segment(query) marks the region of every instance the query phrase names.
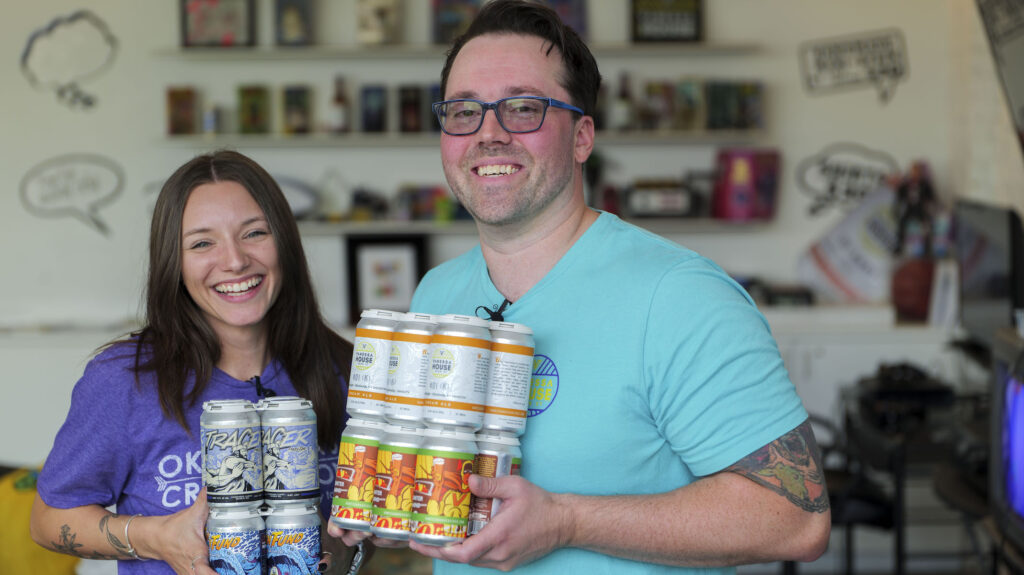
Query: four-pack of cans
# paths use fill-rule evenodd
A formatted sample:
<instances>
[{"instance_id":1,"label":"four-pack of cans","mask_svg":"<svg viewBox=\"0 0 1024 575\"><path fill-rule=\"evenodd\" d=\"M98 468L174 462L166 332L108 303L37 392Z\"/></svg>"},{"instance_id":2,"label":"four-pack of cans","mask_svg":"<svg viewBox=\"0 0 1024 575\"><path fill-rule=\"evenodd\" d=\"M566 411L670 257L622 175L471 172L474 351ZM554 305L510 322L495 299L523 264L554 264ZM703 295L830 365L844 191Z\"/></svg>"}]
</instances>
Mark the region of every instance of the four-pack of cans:
<instances>
[{"instance_id":1,"label":"four-pack of cans","mask_svg":"<svg viewBox=\"0 0 1024 575\"><path fill-rule=\"evenodd\" d=\"M372 309L363 311L356 329L347 408L350 418L341 438L331 522L345 529L368 531L379 537L440 545L461 540L479 531L497 511L501 501L472 497L467 481L472 472L491 477L518 473L523 459L518 439L525 431L534 353L532 330L522 324L489 321L470 316L408 313Z\"/></svg>"},{"instance_id":2,"label":"four-pack of cans","mask_svg":"<svg viewBox=\"0 0 1024 575\"><path fill-rule=\"evenodd\" d=\"M283 575L315 572L320 558L321 539L319 513L318 445L315 413L309 400L296 397L270 397L255 403L245 400L225 400L204 402L200 425L201 429L203 481L210 510L206 528L212 567L222 575L260 575L269 571Z\"/></svg>"}]
</instances>

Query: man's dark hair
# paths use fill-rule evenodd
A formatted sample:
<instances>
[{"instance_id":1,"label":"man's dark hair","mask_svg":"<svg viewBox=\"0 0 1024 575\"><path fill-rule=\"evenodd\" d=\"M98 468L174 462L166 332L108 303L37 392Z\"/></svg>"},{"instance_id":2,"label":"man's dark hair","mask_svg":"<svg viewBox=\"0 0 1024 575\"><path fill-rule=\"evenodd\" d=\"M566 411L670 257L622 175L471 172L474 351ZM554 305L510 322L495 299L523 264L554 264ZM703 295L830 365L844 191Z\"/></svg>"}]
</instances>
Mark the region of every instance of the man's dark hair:
<instances>
[{"instance_id":1,"label":"man's dark hair","mask_svg":"<svg viewBox=\"0 0 1024 575\"><path fill-rule=\"evenodd\" d=\"M556 79L566 89L571 99L570 103L584 110L585 115L594 116L601 77L595 60L589 49L574 30L563 23L557 13L545 4L527 0L493 0L484 5L465 33L457 38L448 52L441 78L441 95L445 97L450 70L456 57L466 43L473 38L488 34L513 34L539 37L548 43L548 54L554 48L559 48L566 77Z\"/></svg>"}]
</instances>

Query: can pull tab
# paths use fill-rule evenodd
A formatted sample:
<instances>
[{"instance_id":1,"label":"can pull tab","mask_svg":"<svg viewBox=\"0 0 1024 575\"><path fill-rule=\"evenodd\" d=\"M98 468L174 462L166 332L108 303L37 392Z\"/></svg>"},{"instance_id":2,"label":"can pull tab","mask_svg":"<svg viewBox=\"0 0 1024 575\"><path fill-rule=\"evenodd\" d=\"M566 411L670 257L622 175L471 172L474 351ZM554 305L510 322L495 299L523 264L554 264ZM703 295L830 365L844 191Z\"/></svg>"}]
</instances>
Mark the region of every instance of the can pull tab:
<instances>
[{"instance_id":1,"label":"can pull tab","mask_svg":"<svg viewBox=\"0 0 1024 575\"><path fill-rule=\"evenodd\" d=\"M254 384L256 388L257 395L262 398L272 397L276 397L276 392L273 390L265 387L261 384L261 380L259 374L250 378L249 382Z\"/></svg>"}]
</instances>

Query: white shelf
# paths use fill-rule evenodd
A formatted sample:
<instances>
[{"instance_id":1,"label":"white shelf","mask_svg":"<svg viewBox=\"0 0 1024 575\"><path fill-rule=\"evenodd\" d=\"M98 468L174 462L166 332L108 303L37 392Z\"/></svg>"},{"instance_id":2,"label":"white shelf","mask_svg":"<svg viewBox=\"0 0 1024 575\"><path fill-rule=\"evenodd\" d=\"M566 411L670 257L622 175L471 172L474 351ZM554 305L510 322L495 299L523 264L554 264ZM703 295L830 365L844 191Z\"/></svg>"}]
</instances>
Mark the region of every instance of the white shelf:
<instances>
[{"instance_id":1,"label":"white shelf","mask_svg":"<svg viewBox=\"0 0 1024 575\"><path fill-rule=\"evenodd\" d=\"M252 61L299 60L407 59L436 60L443 59L448 49L447 45L422 45L328 46L290 47L260 46L250 47L204 48L172 48L156 51L157 56L197 61ZM636 57L684 57L741 55L754 53L760 49L758 45L747 43L635 43L625 44L592 45L591 50L595 58Z\"/></svg>"},{"instance_id":2,"label":"white shelf","mask_svg":"<svg viewBox=\"0 0 1024 575\"><path fill-rule=\"evenodd\" d=\"M293 135L279 134L204 134L166 136L165 141L171 144L195 148L221 147L244 148L336 148L438 147L440 135L434 132L406 133L385 132L381 133L352 132L343 134L319 133ZM745 144L758 141L765 137L764 130L700 130L696 131L655 131L599 132L596 138L597 148L606 145L714 145Z\"/></svg>"},{"instance_id":3,"label":"white shelf","mask_svg":"<svg viewBox=\"0 0 1024 575\"><path fill-rule=\"evenodd\" d=\"M299 221L300 233L307 236L356 235L377 235L381 236L418 234L427 235L476 235L477 229L474 222L465 220L446 222L420 221L352 221L333 222L311 221ZM641 219L625 220L657 234L674 234L751 233L764 230L771 222L733 222L703 218L655 218Z\"/></svg>"}]
</instances>

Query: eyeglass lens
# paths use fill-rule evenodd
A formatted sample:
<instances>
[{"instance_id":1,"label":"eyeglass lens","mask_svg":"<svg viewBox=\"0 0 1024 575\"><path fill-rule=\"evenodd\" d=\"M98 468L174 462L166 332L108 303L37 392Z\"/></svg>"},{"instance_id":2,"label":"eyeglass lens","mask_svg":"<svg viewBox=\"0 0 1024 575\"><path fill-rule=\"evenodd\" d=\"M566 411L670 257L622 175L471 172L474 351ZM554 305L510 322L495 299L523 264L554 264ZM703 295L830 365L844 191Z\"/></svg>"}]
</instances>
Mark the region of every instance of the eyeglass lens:
<instances>
[{"instance_id":1,"label":"eyeglass lens","mask_svg":"<svg viewBox=\"0 0 1024 575\"><path fill-rule=\"evenodd\" d=\"M547 101L533 98L510 98L498 102L495 111L503 128L511 132L527 132L539 129L544 119ZM481 102L467 100L446 103L440 110L444 127L447 132L458 135L475 132L482 124L484 112L484 107Z\"/></svg>"}]
</instances>

